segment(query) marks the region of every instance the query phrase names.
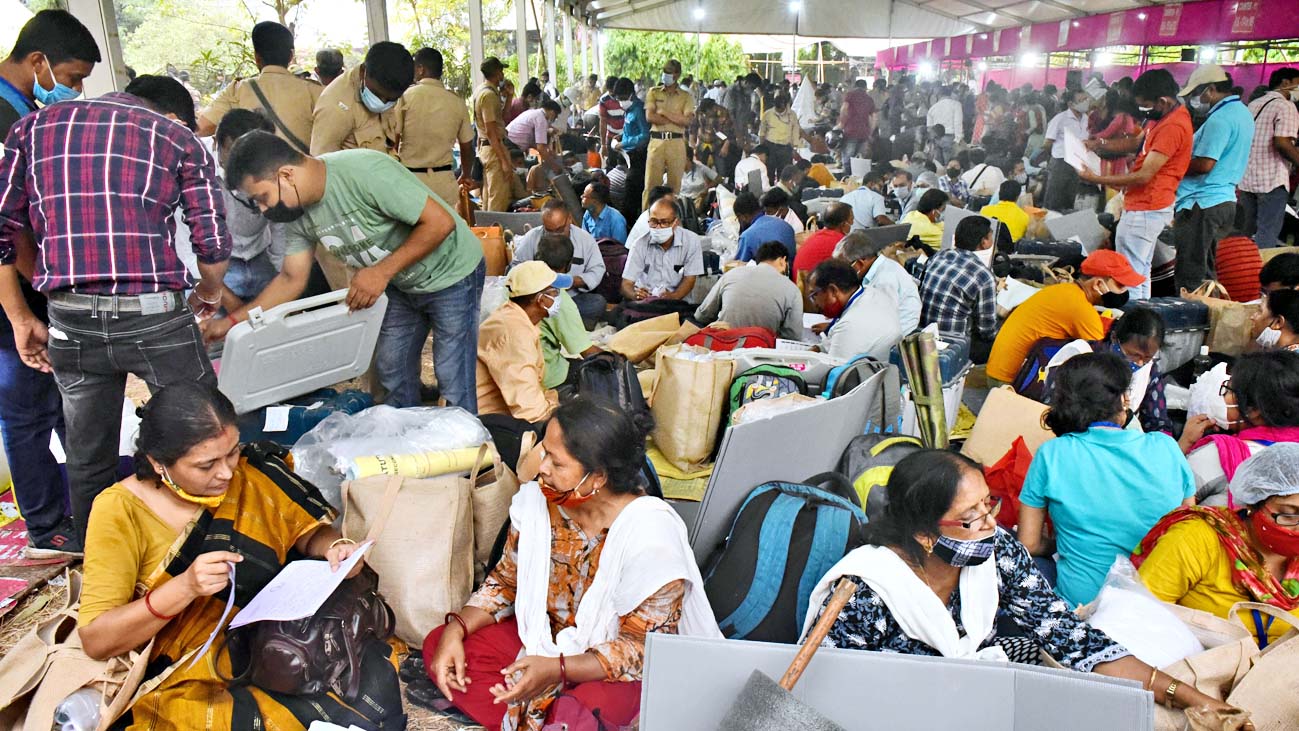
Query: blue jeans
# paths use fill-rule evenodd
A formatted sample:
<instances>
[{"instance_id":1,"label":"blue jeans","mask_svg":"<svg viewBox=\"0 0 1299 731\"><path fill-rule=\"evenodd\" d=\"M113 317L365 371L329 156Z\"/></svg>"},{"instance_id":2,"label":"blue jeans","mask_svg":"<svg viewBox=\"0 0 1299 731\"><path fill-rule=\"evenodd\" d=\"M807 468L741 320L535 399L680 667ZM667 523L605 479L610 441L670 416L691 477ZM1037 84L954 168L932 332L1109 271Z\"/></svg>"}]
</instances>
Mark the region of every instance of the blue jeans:
<instances>
[{"instance_id":1,"label":"blue jeans","mask_svg":"<svg viewBox=\"0 0 1299 731\"><path fill-rule=\"evenodd\" d=\"M448 406L457 406L473 414L477 414L476 393L477 338L480 303L485 279L485 263L481 261L475 270L458 282L438 292L430 294L405 293L393 286L387 287L388 304L377 344L375 365L381 385L387 391L386 404L398 408L421 406L420 388L421 352L425 341L432 331L434 369L440 391Z\"/></svg>"},{"instance_id":2,"label":"blue jeans","mask_svg":"<svg viewBox=\"0 0 1299 731\"><path fill-rule=\"evenodd\" d=\"M231 257L223 283L240 299L249 302L257 297L277 274L268 252L264 251L257 256L247 260Z\"/></svg>"},{"instance_id":3,"label":"blue jeans","mask_svg":"<svg viewBox=\"0 0 1299 731\"><path fill-rule=\"evenodd\" d=\"M1163 209L1146 211L1125 211L1119 221L1116 231L1115 242L1116 250L1127 258L1135 271L1146 277L1146 281L1138 286L1129 288L1131 300L1144 300L1150 297L1150 278L1153 254L1158 236L1173 221L1173 208L1170 206Z\"/></svg>"},{"instance_id":4,"label":"blue jeans","mask_svg":"<svg viewBox=\"0 0 1299 731\"><path fill-rule=\"evenodd\" d=\"M74 525L83 541L94 498L118 478L121 415L127 374L133 374L147 383L151 392L176 382L197 381L216 386L216 378L192 312L180 293L170 293L171 303L169 311L147 315L66 307L52 301L49 308L50 328L48 355L62 396L67 438L67 465Z\"/></svg>"},{"instance_id":5,"label":"blue jeans","mask_svg":"<svg viewBox=\"0 0 1299 731\"><path fill-rule=\"evenodd\" d=\"M1279 246L1279 238L1284 222L1289 193L1285 186L1279 186L1265 193L1252 193L1238 190L1238 219L1245 234L1252 237L1260 249Z\"/></svg>"},{"instance_id":6,"label":"blue jeans","mask_svg":"<svg viewBox=\"0 0 1299 731\"><path fill-rule=\"evenodd\" d=\"M572 291L570 294L585 324L601 321L605 316L607 302L602 295L591 292L580 292Z\"/></svg>"},{"instance_id":7,"label":"blue jeans","mask_svg":"<svg viewBox=\"0 0 1299 731\"><path fill-rule=\"evenodd\" d=\"M6 327L0 334L0 433L13 482L15 498L27 525L29 536L34 543L42 542L68 516L68 486L60 466L50 449L51 433L57 431L63 444L67 444L64 432L61 399L53 376L28 367L21 360L15 348L11 331Z\"/></svg>"}]
</instances>

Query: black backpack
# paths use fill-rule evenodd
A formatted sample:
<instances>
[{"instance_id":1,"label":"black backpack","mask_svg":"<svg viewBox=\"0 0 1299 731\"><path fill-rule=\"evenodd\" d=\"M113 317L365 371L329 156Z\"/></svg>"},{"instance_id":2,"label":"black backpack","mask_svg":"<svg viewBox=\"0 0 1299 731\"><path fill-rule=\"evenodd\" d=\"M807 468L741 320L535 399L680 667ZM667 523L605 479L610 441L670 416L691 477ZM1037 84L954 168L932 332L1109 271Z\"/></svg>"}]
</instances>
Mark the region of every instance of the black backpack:
<instances>
[{"instance_id":1,"label":"black backpack","mask_svg":"<svg viewBox=\"0 0 1299 731\"><path fill-rule=\"evenodd\" d=\"M600 352L584 359L573 366L574 372L570 373L569 381L575 394L604 400L615 404L629 413L641 413L649 411L634 367L624 356L610 352Z\"/></svg>"},{"instance_id":2,"label":"black backpack","mask_svg":"<svg viewBox=\"0 0 1299 731\"><path fill-rule=\"evenodd\" d=\"M827 400L844 396L881 371L886 371L886 375L881 379L879 396L867 424L866 432L896 432L900 426L901 414L901 391L900 368L882 362L862 353L846 363L832 369L827 376L825 386L821 396Z\"/></svg>"},{"instance_id":3,"label":"black backpack","mask_svg":"<svg viewBox=\"0 0 1299 731\"><path fill-rule=\"evenodd\" d=\"M924 448L922 442L915 437L876 433L859 435L853 438L843 452L836 470L851 481L858 503L863 506L868 519L877 519L882 513L888 501L884 488L895 465L907 456Z\"/></svg>"},{"instance_id":4,"label":"black backpack","mask_svg":"<svg viewBox=\"0 0 1299 731\"><path fill-rule=\"evenodd\" d=\"M776 481L764 483L751 492L739 510L725 543L711 556L704 588L723 632L728 638L787 643L798 641L812 592L816 584L857 542L857 537L866 518L844 476L836 473L822 473L800 484Z\"/></svg>"}]
</instances>

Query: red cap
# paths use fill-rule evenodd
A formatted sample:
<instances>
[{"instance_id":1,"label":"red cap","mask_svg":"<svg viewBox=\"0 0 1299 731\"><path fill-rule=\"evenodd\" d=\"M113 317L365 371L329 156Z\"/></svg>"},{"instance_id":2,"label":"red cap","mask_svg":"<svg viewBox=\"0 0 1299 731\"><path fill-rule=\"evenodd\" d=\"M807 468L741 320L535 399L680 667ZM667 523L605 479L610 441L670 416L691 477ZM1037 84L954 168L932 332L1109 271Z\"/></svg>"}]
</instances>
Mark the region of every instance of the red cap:
<instances>
[{"instance_id":1,"label":"red cap","mask_svg":"<svg viewBox=\"0 0 1299 731\"><path fill-rule=\"evenodd\" d=\"M1081 270L1084 275L1098 277L1108 277L1112 278L1125 287L1135 287L1144 283L1146 278L1134 270L1126 256L1113 250L1097 250L1091 254L1082 262Z\"/></svg>"}]
</instances>

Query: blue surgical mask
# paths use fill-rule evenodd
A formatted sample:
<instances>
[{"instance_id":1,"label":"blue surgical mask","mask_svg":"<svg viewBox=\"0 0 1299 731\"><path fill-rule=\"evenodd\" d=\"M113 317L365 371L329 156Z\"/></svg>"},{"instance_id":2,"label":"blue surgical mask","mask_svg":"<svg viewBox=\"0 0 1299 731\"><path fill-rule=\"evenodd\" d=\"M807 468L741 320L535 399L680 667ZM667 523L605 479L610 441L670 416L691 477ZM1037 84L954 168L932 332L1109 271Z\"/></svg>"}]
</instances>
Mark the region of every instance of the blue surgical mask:
<instances>
[{"instance_id":1,"label":"blue surgical mask","mask_svg":"<svg viewBox=\"0 0 1299 731\"><path fill-rule=\"evenodd\" d=\"M1131 372L1135 373L1143 367L1128 359L1126 354L1122 350L1121 346L1116 343L1112 343L1112 352L1113 352L1123 358L1125 363L1127 363Z\"/></svg>"},{"instance_id":2,"label":"blue surgical mask","mask_svg":"<svg viewBox=\"0 0 1299 731\"><path fill-rule=\"evenodd\" d=\"M393 108L396 102L392 101L386 103L381 100L367 87L363 86L361 93L361 99L363 104L369 111L375 114L381 114Z\"/></svg>"},{"instance_id":3,"label":"blue surgical mask","mask_svg":"<svg viewBox=\"0 0 1299 731\"><path fill-rule=\"evenodd\" d=\"M39 74L35 74L35 83L33 89L33 94L36 100L44 107L59 102L73 100L80 96L80 92L57 81L51 68L47 65L54 83L53 89L47 90L42 85Z\"/></svg>"}]
</instances>

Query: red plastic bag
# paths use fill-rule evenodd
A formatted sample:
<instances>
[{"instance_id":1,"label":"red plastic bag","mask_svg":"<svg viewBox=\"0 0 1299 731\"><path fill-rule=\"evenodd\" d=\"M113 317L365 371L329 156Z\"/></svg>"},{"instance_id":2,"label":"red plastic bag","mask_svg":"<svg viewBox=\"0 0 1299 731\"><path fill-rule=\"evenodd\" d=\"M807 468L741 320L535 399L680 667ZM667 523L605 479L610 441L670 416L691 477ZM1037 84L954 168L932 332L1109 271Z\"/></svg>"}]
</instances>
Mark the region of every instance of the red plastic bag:
<instances>
[{"instance_id":1,"label":"red plastic bag","mask_svg":"<svg viewBox=\"0 0 1299 731\"><path fill-rule=\"evenodd\" d=\"M1019 498L1032 459L1032 455L1022 436L1016 438L1008 452L993 465L984 469L984 475L992 496L1000 497L1002 501L1001 509L996 518L998 525L1012 532L1017 524L1020 505Z\"/></svg>"}]
</instances>

